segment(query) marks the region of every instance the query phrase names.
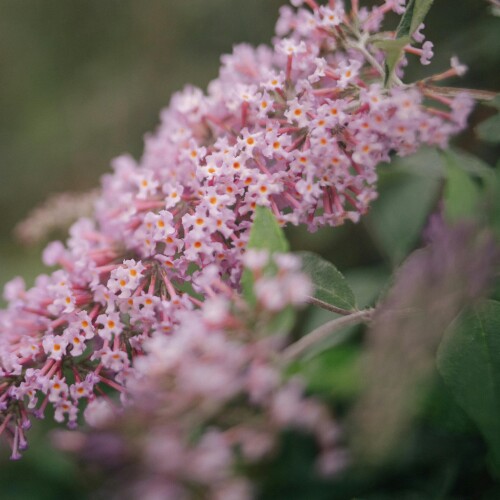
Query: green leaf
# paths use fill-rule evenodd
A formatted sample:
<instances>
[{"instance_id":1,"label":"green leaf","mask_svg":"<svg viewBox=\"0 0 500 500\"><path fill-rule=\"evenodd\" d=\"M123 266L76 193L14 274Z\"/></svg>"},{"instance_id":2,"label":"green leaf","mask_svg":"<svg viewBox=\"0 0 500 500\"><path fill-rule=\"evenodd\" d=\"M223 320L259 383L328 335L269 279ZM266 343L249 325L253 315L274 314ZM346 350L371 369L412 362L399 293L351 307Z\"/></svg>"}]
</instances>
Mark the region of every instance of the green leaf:
<instances>
[{"instance_id":1,"label":"green leaf","mask_svg":"<svg viewBox=\"0 0 500 500\"><path fill-rule=\"evenodd\" d=\"M176 289L180 290L182 292L186 293L190 296L197 299L202 302L205 300L205 296L195 291L191 283L187 281L181 281L173 280Z\"/></svg>"},{"instance_id":2,"label":"green leaf","mask_svg":"<svg viewBox=\"0 0 500 500\"><path fill-rule=\"evenodd\" d=\"M371 266L367 267L356 268L346 271L345 276L354 293L357 300L357 304L360 309L371 307L375 305L383 291L387 286L391 273L387 267L383 266Z\"/></svg>"},{"instance_id":3,"label":"green leaf","mask_svg":"<svg viewBox=\"0 0 500 500\"><path fill-rule=\"evenodd\" d=\"M310 252L299 252L303 265L303 269L310 277L315 288L314 297L333 306L343 309L352 310L356 308L356 300L354 294L343 275L337 269L334 265L315 254Z\"/></svg>"},{"instance_id":4,"label":"green leaf","mask_svg":"<svg viewBox=\"0 0 500 500\"><path fill-rule=\"evenodd\" d=\"M494 171L488 164L476 156L457 148L451 148L446 151L446 157L451 161L459 168L471 175L476 176L486 183L492 182L494 179Z\"/></svg>"},{"instance_id":5,"label":"green leaf","mask_svg":"<svg viewBox=\"0 0 500 500\"><path fill-rule=\"evenodd\" d=\"M459 318L447 332L439 348L437 362L439 371L459 404L477 425L488 444L493 464L500 472L500 302L490 300Z\"/></svg>"},{"instance_id":6,"label":"green leaf","mask_svg":"<svg viewBox=\"0 0 500 500\"><path fill-rule=\"evenodd\" d=\"M471 175L475 176L486 182L491 181L494 176L492 168L478 157L458 148L450 148L446 150L446 156L435 148L423 147L413 155L400 159L396 159L388 168L392 171L399 171L421 176L432 177L438 179L445 179L448 173L447 164L448 159L454 163L456 167Z\"/></svg>"},{"instance_id":7,"label":"green leaf","mask_svg":"<svg viewBox=\"0 0 500 500\"><path fill-rule=\"evenodd\" d=\"M404 47L411 41L409 37L405 37L400 39L390 39L378 40L373 44L385 52L386 56L385 63L385 80L384 84L387 84L390 78L393 73L394 69L401 57Z\"/></svg>"},{"instance_id":8,"label":"green leaf","mask_svg":"<svg viewBox=\"0 0 500 500\"><path fill-rule=\"evenodd\" d=\"M392 172L404 172L407 174L422 176L429 178L441 179L446 176L446 169L440 152L436 148L422 147L416 153L404 158L395 158L393 162L386 167Z\"/></svg>"},{"instance_id":9,"label":"green leaf","mask_svg":"<svg viewBox=\"0 0 500 500\"><path fill-rule=\"evenodd\" d=\"M410 0L407 6L404 14L397 29L396 34L397 38L411 37L425 18L432 5L434 0Z\"/></svg>"},{"instance_id":10,"label":"green leaf","mask_svg":"<svg viewBox=\"0 0 500 500\"><path fill-rule=\"evenodd\" d=\"M323 351L319 354L311 358L299 361L291 365L291 374L299 373L306 381L310 390L322 392L340 398L351 398L358 393L362 385L362 373L360 367L361 352L357 346L349 345L339 345Z\"/></svg>"},{"instance_id":11,"label":"green leaf","mask_svg":"<svg viewBox=\"0 0 500 500\"><path fill-rule=\"evenodd\" d=\"M494 99L483 103L486 105L492 107L498 110L499 113L484 121L475 129L477 136L481 139L488 142L495 143L500 143L500 94L497 94Z\"/></svg>"},{"instance_id":12,"label":"green leaf","mask_svg":"<svg viewBox=\"0 0 500 500\"><path fill-rule=\"evenodd\" d=\"M500 110L500 94L497 94L493 99L484 103L485 104L492 107L497 108L495 109Z\"/></svg>"},{"instance_id":13,"label":"green leaf","mask_svg":"<svg viewBox=\"0 0 500 500\"><path fill-rule=\"evenodd\" d=\"M286 252L290 249L283 231L271 210L265 207L257 206L255 212L254 220L250 233L247 249L253 248L255 249L268 250L270 254L277 252ZM250 304L255 304L255 297L253 291L254 280L251 272L245 269L241 281L242 285L243 295Z\"/></svg>"},{"instance_id":14,"label":"green leaf","mask_svg":"<svg viewBox=\"0 0 500 500\"><path fill-rule=\"evenodd\" d=\"M488 202L489 210L489 219L490 225L500 239L500 160L493 172L493 181L488 184L486 193Z\"/></svg>"},{"instance_id":15,"label":"green leaf","mask_svg":"<svg viewBox=\"0 0 500 500\"><path fill-rule=\"evenodd\" d=\"M287 252L289 248L285 235L272 211L268 208L260 206L256 206L255 215L252 228L251 228L249 240L247 248L266 249L271 253L278 252Z\"/></svg>"},{"instance_id":16,"label":"green leaf","mask_svg":"<svg viewBox=\"0 0 500 500\"><path fill-rule=\"evenodd\" d=\"M400 263L416 243L429 214L435 205L439 193L441 182L439 178L413 175L402 171L391 173L381 174L380 196L373 204L370 212L365 218L364 222L367 226L375 242L380 249L389 259L394 266Z\"/></svg>"},{"instance_id":17,"label":"green leaf","mask_svg":"<svg viewBox=\"0 0 500 500\"><path fill-rule=\"evenodd\" d=\"M446 159L448 176L444 192L444 205L446 218L451 222L466 218L475 218L477 215L477 210L480 198L480 190L478 186L467 172L458 165L454 156L447 152L444 153Z\"/></svg>"},{"instance_id":18,"label":"green leaf","mask_svg":"<svg viewBox=\"0 0 500 500\"><path fill-rule=\"evenodd\" d=\"M376 45L380 48L385 51L386 55L385 68L385 87L390 83L395 68L402 56L404 47L412 42L411 38L413 34L418 28L423 21L433 3L433 0L410 0L402 17L396 32L396 39L392 40L387 40L377 41Z\"/></svg>"},{"instance_id":19,"label":"green leaf","mask_svg":"<svg viewBox=\"0 0 500 500\"><path fill-rule=\"evenodd\" d=\"M490 118L484 121L476 128L476 132L479 138L485 141L495 143L500 143L500 113L498 113Z\"/></svg>"}]
</instances>

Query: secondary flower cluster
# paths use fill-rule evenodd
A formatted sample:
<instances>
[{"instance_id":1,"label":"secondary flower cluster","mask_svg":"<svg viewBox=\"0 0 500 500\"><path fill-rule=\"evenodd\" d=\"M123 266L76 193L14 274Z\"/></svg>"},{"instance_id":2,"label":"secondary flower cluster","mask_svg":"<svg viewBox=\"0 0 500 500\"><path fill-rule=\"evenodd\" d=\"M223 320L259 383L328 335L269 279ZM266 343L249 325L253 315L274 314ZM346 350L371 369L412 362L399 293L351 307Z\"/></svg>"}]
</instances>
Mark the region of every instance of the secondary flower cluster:
<instances>
[{"instance_id":1,"label":"secondary flower cluster","mask_svg":"<svg viewBox=\"0 0 500 500\"><path fill-rule=\"evenodd\" d=\"M196 497L197 492L204 498L253 498L252 485L244 475L249 466L272 456L279 444L280 433L286 428L308 433L315 437L320 452L318 466L320 472L330 473L343 465L344 453L336 444L338 432L325 407L311 397L304 397L301 380L282 378L278 348L283 344L283 337L264 336L270 320L287 308L304 301L311 290L309 280L299 272L300 260L290 255L274 255L273 260L278 273L267 273L269 255L264 251L249 250L245 259L250 264L255 282L253 289L257 299L255 307L250 307L232 290L220 284L209 266L203 274L204 286L210 296L198 310L180 312L175 335L167 336L157 332L143 344L146 355L136 361L134 375L128 382L130 403L122 413L107 401L100 400L90 403L85 412L88 422L97 429L88 436L66 432L58 435L57 443L64 448L79 452L87 460L96 462L107 471L127 470L127 475L119 479L120 491L113 487L115 498L123 498L124 491L131 497L173 499ZM280 306L275 302L271 307L258 295L263 283L280 292Z\"/></svg>"},{"instance_id":2,"label":"secondary flower cluster","mask_svg":"<svg viewBox=\"0 0 500 500\"><path fill-rule=\"evenodd\" d=\"M370 42L370 36L378 29L385 13L402 10L402 1L387 0L379 7L346 13L340 0L321 7L309 0L309 8L282 8L273 47L236 46L232 55L224 56L219 78L210 83L207 96L192 86L173 96L170 106L162 112L160 128L146 139L145 152L139 164L126 155L113 161L114 172L104 178L93 219L83 218L72 226L67 245L55 241L44 250L44 263L62 268L49 275L40 276L29 291L19 279L10 282L4 292L10 306L0 314L0 429L12 443L14 459L26 445L24 433L29 426L29 412L41 417L49 404L55 408L55 420L76 424L81 403L104 395L104 385L124 393L124 382L134 370L133 360L144 355L145 340L175 333L184 314L196 315L205 297L212 298L205 281L207 269L211 269L211 283L237 290L240 285L241 264L256 206L268 207L282 223L306 223L311 228L358 220L375 197L376 165L393 154L408 155L424 143L444 146L449 136L464 127L471 101L463 95L451 100L423 86L407 86L397 82L391 89L384 88L383 52ZM258 292L279 308L281 298L264 287ZM420 49L407 46L407 51L428 59L428 45ZM457 74L460 69L456 64L446 75ZM419 32L413 38L420 43L423 39Z\"/></svg>"},{"instance_id":3,"label":"secondary flower cluster","mask_svg":"<svg viewBox=\"0 0 500 500\"><path fill-rule=\"evenodd\" d=\"M93 212L93 207L96 199L99 193L97 189L83 193L67 192L54 195L45 200L43 204L33 209L25 219L15 227L14 232L17 239L23 244L28 245L45 241L48 236L57 232L66 231L69 226L82 216L90 216Z\"/></svg>"}]
</instances>

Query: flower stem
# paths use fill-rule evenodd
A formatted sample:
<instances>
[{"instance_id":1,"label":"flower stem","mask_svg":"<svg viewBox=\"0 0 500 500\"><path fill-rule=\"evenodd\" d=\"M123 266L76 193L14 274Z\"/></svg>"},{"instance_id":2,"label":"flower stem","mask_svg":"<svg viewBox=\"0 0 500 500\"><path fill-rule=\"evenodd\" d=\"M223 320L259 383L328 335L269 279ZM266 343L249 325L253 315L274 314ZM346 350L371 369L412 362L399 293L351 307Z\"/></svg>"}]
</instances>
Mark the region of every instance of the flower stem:
<instances>
[{"instance_id":1,"label":"flower stem","mask_svg":"<svg viewBox=\"0 0 500 500\"><path fill-rule=\"evenodd\" d=\"M286 348L282 353L282 358L285 362L289 362L300 357L305 352L345 326L370 321L373 315L374 309L367 309L358 311L343 317L335 319L320 326Z\"/></svg>"},{"instance_id":2,"label":"flower stem","mask_svg":"<svg viewBox=\"0 0 500 500\"><path fill-rule=\"evenodd\" d=\"M426 84L424 89L427 89L438 94L451 97L455 97L459 94L463 93L467 93L471 97L476 100L481 101L491 101L499 94L493 91L472 89L438 86L434 86Z\"/></svg>"},{"instance_id":3,"label":"flower stem","mask_svg":"<svg viewBox=\"0 0 500 500\"><path fill-rule=\"evenodd\" d=\"M347 316L353 314L356 310L349 310L337 307L321 300L314 297L310 296L307 300L309 304L317 306L329 311L343 316Z\"/></svg>"}]
</instances>

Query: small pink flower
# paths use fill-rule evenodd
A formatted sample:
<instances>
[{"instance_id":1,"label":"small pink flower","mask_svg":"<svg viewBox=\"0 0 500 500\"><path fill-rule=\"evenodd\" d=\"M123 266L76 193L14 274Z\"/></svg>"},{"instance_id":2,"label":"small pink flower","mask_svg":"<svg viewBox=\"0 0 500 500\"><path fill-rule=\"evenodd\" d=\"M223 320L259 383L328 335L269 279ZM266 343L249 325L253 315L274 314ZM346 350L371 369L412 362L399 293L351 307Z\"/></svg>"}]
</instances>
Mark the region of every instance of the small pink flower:
<instances>
[{"instance_id":1,"label":"small pink flower","mask_svg":"<svg viewBox=\"0 0 500 500\"><path fill-rule=\"evenodd\" d=\"M425 65L429 65L434 54L433 51L433 43L429 41L426 41L422 46L422 54L420 60L421 64Z\"/></svg>"},{"instance_id":2,"label":"small pink flower","mask_svg":"<svg viewBox=\"0 0 500 500\"><path fill-rule=\"evenodd\" d=\"M76 356L80 356L84 351L86 347L85 341L86 337L80 334L80 330L71 328L67 328L64 333L64 336L68 343L71 347L70 354L75 357Z\"/></svg>"},{"instance_id":3,"label":"small pink flower","mask_svg":"<svg viewBox=\"0 0 500 500\"><path fill-rule=\"evenodd\" d=\"M102 363L104 367L108 368L113 371L117 372L121 371L129 365L129 361L126 353L120 350L112 350L108 348L102 351L100 357Z\"/></svg>"},{"instance_id":4,"label":"small pink flower","mask_svg":"<svg viewBox=\"0 0 500 500\"><path fill-rule=\"evenodd\" d=\"M107 314L102 314L97 317L96 323L103 327L97 330L98 335L103 339L108 341L112 340L112 336L120 335L123 329L123 325L120 320L119 313L115 312L111 312Z\"/></svg>"},{"instance_id":5,"label":"small pink flower","mask_svg":"<svg viewBox=\"0 0 500 500\"><path fill-rule=\"evenodd\" d=\"M66 354L66 350L68 343L67 339L63 336L47 335L42 339L42 345L45 352L50 358L59 361Z\"/></svg>"},{"instance_id":6,"label":"small pink flower","mask_svg":"<svg viewBox=\"0 0 500 500\"><path fill-rule=\"evenodd\" d=\"M55 377L47 381L44 390L49 395L49 400L53 403L66 399L68 394L68 386L64 378L64 377L55 376Z\"/></svg>"}]
</instances>

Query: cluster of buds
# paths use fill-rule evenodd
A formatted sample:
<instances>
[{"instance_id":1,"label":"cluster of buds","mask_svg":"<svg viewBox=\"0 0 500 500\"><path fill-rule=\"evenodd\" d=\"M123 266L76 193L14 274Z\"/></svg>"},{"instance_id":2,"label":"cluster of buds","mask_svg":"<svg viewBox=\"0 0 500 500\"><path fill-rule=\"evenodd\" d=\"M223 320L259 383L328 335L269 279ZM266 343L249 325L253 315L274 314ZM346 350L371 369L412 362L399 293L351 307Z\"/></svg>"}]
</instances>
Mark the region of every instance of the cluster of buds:
<instances>
[{"instance_id":1,"label":"cluster of buds","mask_svg":"<svg viewBox=\"0 0 500 500\"><path fill-rule=\"evenodd\" d=\"M404 2L389 0L371 10L359 9L356 1L348 14L341 1L331 1L328 6L294 0L295 9L282 7L273 47L237 46L232 54L223 57L219 78L210 83L207 94L191 86L174 96L168 108L162 112L159 129L146 139L145 151L139 164L126 155L113 161L114 172L104 177L93 218L82 218L72 226L67 244L52 242L44 252L44 263L61 267L50 275L40 276L29 291L19 279L10 282L4 291L9 307L0 313L0 431L11 441L14 459L26 445L25 430L30 424L29 413L42 416L47 405L54 406L56 419L75 427L83 402L106 396L105 385L124 395L126 382L149 355L145 347L150 341L186 335L186 315L197 317L205 299L214 299L205 282L207 270L219 289L239 289L243 257L256 207L269 207L281 224L307 224L310 229L358 220L376 196L376 165L394 154L408 155L424 144L445 146L450 135L463 128L472 103L467 96L445 97L423 83L411 86L400 83L402 64L397 67L391 88L385 88L384 54L371 39L388 11L402 12ZM279 287L266 282L255 293L263 305L277 309L293 297L276 295ZM405 51L419 55L427 63L430 45L423 45L421 49L409 45ZM445 76L456 74L462 69L456 64ZM424 36L417 32L413 40L421 44Z\"/></svg>"}]
</instances>

